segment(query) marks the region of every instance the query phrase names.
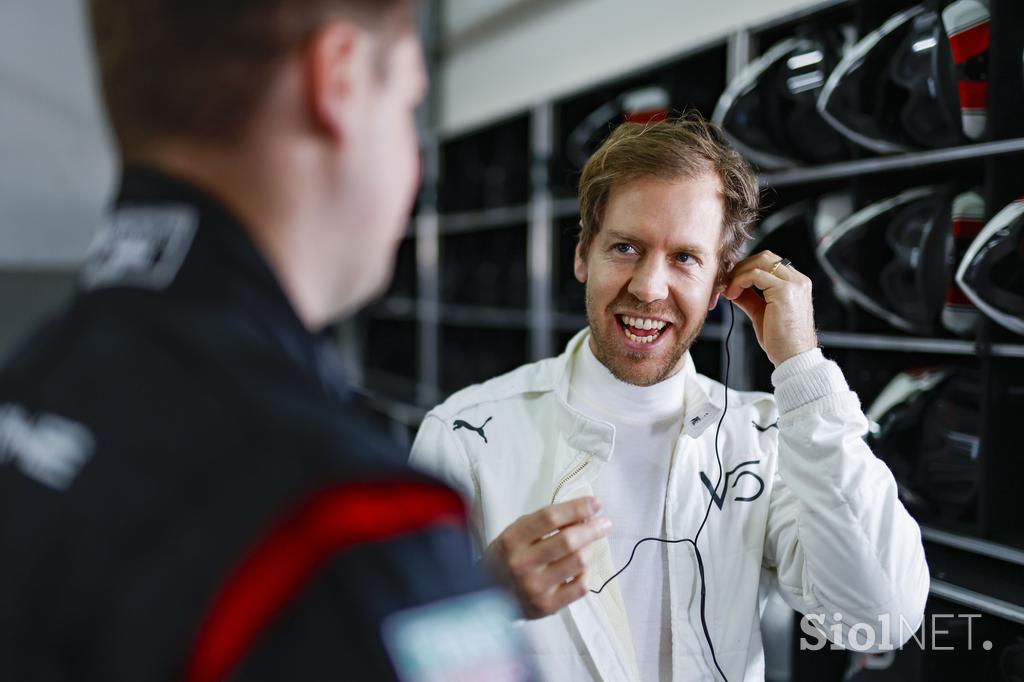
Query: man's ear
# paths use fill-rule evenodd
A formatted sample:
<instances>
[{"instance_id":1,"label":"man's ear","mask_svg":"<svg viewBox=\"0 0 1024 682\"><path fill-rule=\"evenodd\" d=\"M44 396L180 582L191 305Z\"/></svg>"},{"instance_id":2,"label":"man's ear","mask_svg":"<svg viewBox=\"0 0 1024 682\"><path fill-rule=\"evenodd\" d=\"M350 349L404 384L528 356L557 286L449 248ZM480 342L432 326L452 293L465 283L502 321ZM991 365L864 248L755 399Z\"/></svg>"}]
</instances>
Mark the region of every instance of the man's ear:
<instances>
[{"instance_id":1,"label":"man's ear","mask_svg":"<svg viewBox=\"0 0 1024 682\"><path fill-rule=\"evenodd\" d=\"M727 287L728 282L730 275L731 267L729 271L720 271L716 276L716 281L708 305L708 311L714 310L718 303L720 297Z\"/></svg>"},{"instance_id":2,"label":"man's ear","mask_svg":"<svg viewBox=\"0 0 1024 682\"><path fill-rule=\"evenodd\" d=\"M720 284L716 284L716 285L709 300L708 309L709 312L715 309L718 303L719 299L721 295L725 289L725 285Z\"/></svg>"},{"instance_id":3,"label":"man's ear","mask_svg":"<svg viewBox=\"0 0 1024 682\"><path fill-rule=\"evenodd\" d=\"M370 33L354 23L340 20L325 24L313 36L304 52L306 81L309 111L313 124L321 131L329 135L337 141L341 141L351 124L349 119L353 111L353 106L371 83L372 69L372 50Z\"/></svg>"},{"instance_id":4,"label":"man's ear","mask_svg":"<svg viewBox=\"0 0 1024 682\"><path fill-rule=\"evenodd\" d=\"M574 273L577 280L581 283L585 284L587 280L587 265L584 258L581 253L581 247L579 239L575 248L574 261Z\"/></svg>"}]
</instances>

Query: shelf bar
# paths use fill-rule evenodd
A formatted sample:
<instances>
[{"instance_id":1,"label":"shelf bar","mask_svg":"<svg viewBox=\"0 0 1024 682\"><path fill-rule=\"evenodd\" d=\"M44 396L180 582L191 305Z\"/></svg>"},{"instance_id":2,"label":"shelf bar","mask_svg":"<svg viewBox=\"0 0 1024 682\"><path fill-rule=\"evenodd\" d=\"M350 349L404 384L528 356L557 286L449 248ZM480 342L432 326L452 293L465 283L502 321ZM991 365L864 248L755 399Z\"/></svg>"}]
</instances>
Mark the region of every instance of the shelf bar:
<instances>
[{"instance_id":1,"label":"shelf bar","mask_svg":"<svg viewBox=\"0 0 1024 682\"><path fill-rule=\"evenodd\" d=\"M974 355L979 352L974 341L946 339L903 337L847 332L833 332L823 331L818 334L819 342L825 347L870 350L886 350L908 352L920 352L959 355ZM444 321L456 324L472 324L476 315L481 325L501 328L520 328L532 320L535 310L523 311L482 306L449 304L445 303L444 310L455 307L455 312L450 315L445 311L441 316ZM428 315L421 315L416 309L416 300L408 297L392 296L381 301L366 311L371 317L379 319L406 320L424 319L428 322L435 319ZM576 331L586 326L587 322L585 315L556 313L552 326L556 331ZM992 355L1000 357L1024 358L1024 344L1004 344L991 345ZM712 338L724 338L724 325L706 325L702 336ZM531 319L525 322L528 315Z\"/></svg>"},{"instance_id":2,"label":"shelf bar","mask_svg":"<svg viewBox=\"0 0 1024 682\"><path fill-rule=\"evenodd\" d=\"M1020 344L993 344L991 347L991 354L994 356L1003 357L1024 358L1024 345Z\"/></svg>"},{"instance_id":3,"label":"shelf bar","mask_svg":"<svg viewBox=\"0 0 1024 682\"><path fill-rule=\"evenodd\" d=\"M440 305L439 239L437 214L432 211L422 211L417 219L418 238L416 244L418 295L416 315L419 320L418 331L418 372L417 403L432 404L438 401L440 381L439 367L440 349L440 329L437 322Z\"/></svg>"},{"instance_id":4,"label":"shelf bar","mask_svg":"<svg viewBox=\"0 0 1024 682\"><path fill-rule=\"evenodd\" d=\"M762 186L775 187L799 184L806 184L855 176L901 170L913 169L946 163L968 161L983 161L988 157L1024 152L1024 137L1007 140L981 143L949 148L910 153L886 157L862 159L812 167L804 167L762 174L760 180Z\"/></svg>"},{"instance_id":5,"label":"shelf bar","mask_svg":"<svg viewBox=\"0 0 1024 682\"><path fill-rule=\"evenodd\" d=\"M555 218L563 218L577 216L579 215L579 203L577 197L552 200L552 213Z\"/></svg>"},{"instance_id":6,"label":"shelf bar","mask_svg":"<svg viewBox=\"0 0 1024 682\"><path fill-rule=\"evenodd\" d=\"M518 206L500 207L475 211L446 214L440 217L440 232L444 234L475 232L490 229L494 229L528 222L530 215L530 207L526 205L516 205Z\"/></svg>"},{"instance_id":7,"label":"shelf bar","mask_svg":"<svg viewBox=\"0 0 1024 682\"><path fill-rule=\"evenodd\" d=\"M933 543L958 549L1019 565L1024 567L1024 550L980 539L922 525L921 530L923 539Z\"/></svg>"},{"instance_id":8,"label":"shelf bar","mask_svg":"<svg viewBox=\"0 0 1024 682\"><path fill-rule=\"evenodd\" d=\"M439 321L449 325L502 329L527 330L529 326L530 314L528 310L521 310L473 305L457 304L445 302L442 307Z\"/></svg>"},{"instance_id":9,"label":"shelf bar","mask_svg":"<svg viewBox=\"0 0 1024 682\"><path fill-rule=\"evenodd\" d=\"M978 351L975 342L966 340L927 338L904 337L848 332L835 332L823 331L818 333L819 342L826 347L913 352L919 352L961 355L976 355ZM992 344L991 351L992 356L1024 358L1024 344Z\"/></svg>"},{"instance_id":10,"label":"shelf bar","mask_svg":"<svg viewBox=\"0 0 1024 682\"><path fill-rule=\"evenodd\" d=\"M728 81L731 82L750 62L754 44L750 30L742 29L730 34L727 43L727 65Z\"/></svg>"},{"instance_id":11,"label":"shelf bar","mask_svg":"<svg viewBox=\"0 0 1024 682\"><path fill-rule=\"evenodd\" d=\"M417 405L413 405L386 395L376 389L360 384L357 389L365 398L368 406L385 414L390 418L409 427L416 427L420 424L427 413L428 409Z\"/></svg>"},{"instance_id":12,"label":"shelf bar","mask_svg":"<svg viewBox=\"0 0 1024 682\"><path fill-rule=\"evenodd\" d=\"M368 397L368 402L373 406L379 406L381 410L390 418L408 427L413 428L418 427L422 422L428 410L387 399L377 395L372 395Z\"/></svg>"},{"instance_id":13,"label":"shelf bar","mask_svg":"<svg viewBox=\"0 0 1024 682\"><path fill-rule=\"evenodd\" d=\"M433 407L436 401L425 403L409 403L405 399L397 397L404 394L410 396L416 395L421 389L418 382L415 378L386 369L368 367L363 370L362 380L354 384L354 389L371 397L379 397L409 405L415 405L425 410L429 407Z\"/></svg>"},{"instance_id":14,"label":"shelf bar","mask_svg":"<svg viewBox=\"0 0 1024 682\"><path fill-rule=\"evenodd\" d=\"M370 317L377 319L404 320L413 321L417 319L417 299L403 296L389 296L379 301L367 309L366 312Z\"/></svg>"},{"instance_id":15,"label":"shelf bar","mask_svg":"<svg viewBox=\"0 0 1024 682\"><path fill-rule=\"evenodd\" d=\"M553 353L553 341L551 314L553 308L552 291L552 282L554 278L552 201L550 189L548 168L554 143L554 122L553 105L548 102L534 108L531 119L531 197L528 238L529 332L530 360L535 361L550 357Z\"/></svg>"},{"instance_id":16,"label":"shelf bar","mask_svg":"<svg viewBox=\"0 0 1024 682\"><path fill-rule=\"evenodd\" d=\"M931 579L930 593L948 600L977 609L986 613L1000 617L1017 623L1024 624L1024 607L961 587L941 580Z\"/></svg>"},{"instance_id":17,"label":"shelf bar","mask_svg":"<svg viewBox=\"0 0 1024 682\"><path fill-rule=\"evenodd\" d=\"M475 326L487 328L527 330L534 312L527 310L445 302L441 302L434 312L423 308L417 309L417 299L396 296L386 298L366 311L371 318L393 320L420 321L426 325L447 324L459 326Z\"/></svg>"},{"instance_id":18,"label":"shelf bar","mask_svg":"<svg viewBox=\"0 0 1024 682\"><path fill-rule=\"evenodd\" d=\"M349 382L357 385L363 383L364 366L362 360L366 356L362 341L364 336L361 332L366 321L358 316L348 318L339 322L336 328L335 340L339 359L344 373Z\"/></svg>"},{"instance_id":19,"label":"shelf bar","mask_svg":"<svg viewBox=\"0 0 1024 682\"><path fill-rule=\"evenodd\" d=\"M569 313L556 312L553 316L554 320L554 327L561 332L576 332L588 326L586 315Z\"/></svg>"},{"instance_id":20,"label":"shelf bar","mask_svg":"<svg viewBox=\"0 0 1024 682\"><path fill-rule=\"evenodd\" d=\"M439 327L434 319L420 320L419 315L428 310L436 317L440 296L439 255L440 251L438 203L441 180L441 156L440 141L435 132L440 108L436 90L432 90L417 112L421 143L422 173L421 201L420 210L414 219L416 237L414 241L417 284L417 293L412 308L413 319L419 320L415 332L416 367L415 372L415 401L422 405L432 405L438 402L440 381L439 374L440 336ZM439 67L439 59L437 49L441 24L441 13L435 3L428 3L420 15L421 34L425 36L425 60L429 78L434 83Z\"/></svg>"}]
</instances>

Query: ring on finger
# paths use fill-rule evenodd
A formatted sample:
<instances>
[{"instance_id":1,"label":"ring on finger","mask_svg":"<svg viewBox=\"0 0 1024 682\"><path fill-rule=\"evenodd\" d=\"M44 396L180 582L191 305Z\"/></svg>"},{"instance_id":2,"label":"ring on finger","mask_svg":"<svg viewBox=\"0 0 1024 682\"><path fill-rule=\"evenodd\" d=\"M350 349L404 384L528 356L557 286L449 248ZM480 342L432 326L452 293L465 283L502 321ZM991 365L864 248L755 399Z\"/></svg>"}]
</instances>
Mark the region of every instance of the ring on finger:
<instances>
[{"instance_id":1,"label":"ring on finger","mask_svg":"<svg viewBox=\"0 0 1024 682\"><path fill-rule=\"evenodd\" d=\"M790 266L791 262L788 258L782 258L777 261L769 271L769 275L775 275L776 271L781 267L785 267Z\"/></svg>"}]
</instances>

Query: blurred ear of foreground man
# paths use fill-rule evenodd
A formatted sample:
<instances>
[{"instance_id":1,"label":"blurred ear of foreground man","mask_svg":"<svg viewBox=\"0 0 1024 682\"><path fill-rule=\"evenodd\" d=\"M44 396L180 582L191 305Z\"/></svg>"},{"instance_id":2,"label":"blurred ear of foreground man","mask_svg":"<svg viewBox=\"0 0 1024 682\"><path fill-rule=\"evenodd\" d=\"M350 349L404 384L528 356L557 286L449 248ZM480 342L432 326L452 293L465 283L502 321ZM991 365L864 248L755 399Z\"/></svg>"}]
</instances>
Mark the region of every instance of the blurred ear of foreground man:
<instances>
[{"instance_id":1,"label":"blurred ear of foreground man","mask_svg":"<svg viewBox=\"0 0 1024 682\"><path fill-rule=\"evenodd\" d=\"M929 580L918 526L899 502L894 477L863 441L868 424L839 367L817 348L810 280L782 255L764 251L742 258L742 248L756 215L759 194L756 177L716 127L693 115L655 123L622 123L583 168L580 183L581 230L574 258L574 275L585 285L588 328L575 335L562 354L458 392L426 416L412 450L413 463L442 477L472 501L479 553L513 591L530 621L525 625L529 654L550 680L643 680L758 682L765 674L759 615L771 589L842 645L872 649L897 646L914 634L922 620ZM761 348L775 367L772 394L731 390L698 372L689 352L708 314L723 297L749 317Z\"/></svg>"},{"instance_id":2,"label":"blurred ear of foreground man","mask_svg":"<svg viewBox=\"0 0 1024 682\"><path fill-rule=\"evenodd\" d=\"M24 681L427 679L529 679L509 633L515 609L473 569L463 504L452 490L407 468L406 457L353 401L337 369L325 328L383 290L419 179L414 114L426 85L412 2L404 0L257 0L232 2L92 0L91 15L104 94L125 165L118 197L88 254L76 294L66 309L19 347L0 377L0 677Z\"/></svg>"}]
</instances>

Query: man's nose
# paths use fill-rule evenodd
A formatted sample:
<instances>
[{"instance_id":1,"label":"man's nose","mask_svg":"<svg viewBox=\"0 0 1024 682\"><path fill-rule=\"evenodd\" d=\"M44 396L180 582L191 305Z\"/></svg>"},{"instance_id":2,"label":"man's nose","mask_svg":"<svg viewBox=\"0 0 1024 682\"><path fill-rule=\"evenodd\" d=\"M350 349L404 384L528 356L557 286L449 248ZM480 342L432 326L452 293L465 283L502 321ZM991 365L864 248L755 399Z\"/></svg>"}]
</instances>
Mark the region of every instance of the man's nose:
<instances>
[{"instance_id":1,"label":"man's nose","mask_svg":"<svg viewBox=\"0 0 1024 682\"><path fill-rule=\"evenodd\" d=\"M631 294L643 303L649 303L667 298L668 292L668 274L666 264L654 259L646 259L638 263L630 282L628 290Z\"/></svg>"}]
</instances>

